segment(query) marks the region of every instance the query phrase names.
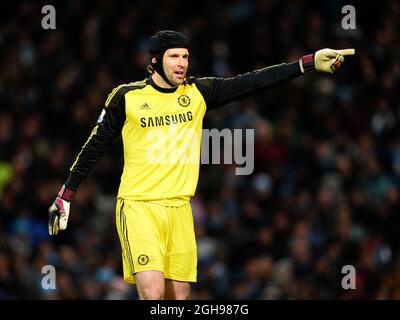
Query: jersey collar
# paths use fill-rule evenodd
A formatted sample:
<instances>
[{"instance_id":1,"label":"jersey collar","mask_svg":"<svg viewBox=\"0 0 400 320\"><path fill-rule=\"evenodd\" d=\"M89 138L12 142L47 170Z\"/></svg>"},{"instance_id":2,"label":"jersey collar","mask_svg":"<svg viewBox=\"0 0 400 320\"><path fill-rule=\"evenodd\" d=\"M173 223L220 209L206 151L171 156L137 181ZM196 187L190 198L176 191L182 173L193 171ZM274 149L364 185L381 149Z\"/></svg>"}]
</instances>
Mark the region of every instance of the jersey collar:
<instances>
[{"instance_id":1,"label":"jersey collar","mask_svg":"<svg viewBox=\"0 0 400 320\"><path fill-rule=\"evenodd\" d=\"M151 76L148 79L148 83L156 90L160 92L167 93L172 93L176 91L178 87L178 86L171 88L163 88L157 85L153 80Z\"/></svg>"}]
</instances>

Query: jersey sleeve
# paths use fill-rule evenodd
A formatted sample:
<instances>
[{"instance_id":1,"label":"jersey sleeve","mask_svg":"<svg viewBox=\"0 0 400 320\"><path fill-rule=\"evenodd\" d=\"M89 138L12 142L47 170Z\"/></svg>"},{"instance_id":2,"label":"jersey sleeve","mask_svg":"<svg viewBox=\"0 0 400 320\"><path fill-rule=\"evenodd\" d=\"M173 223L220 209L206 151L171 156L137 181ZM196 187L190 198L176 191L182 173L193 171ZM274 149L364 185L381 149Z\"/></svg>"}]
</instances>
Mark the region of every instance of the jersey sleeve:
<instances>
[{"instance_id":1,"label":"jersey sleeve","mask_svg":"<svg viewBox=\"0 0 400 320\"><path fill-rule=\"evenodd\" d=\"M293 79L301 75L302 75L298 61L290 63L284 63L264 68L243 74L241 74L231 78L220 78L214 77L198 78L195 83L200 92L203 96L207 106L207 110L213 109L239 99L244 98L250 95L270 88Z\"/></svg>"},{"instance_id":2,"label":"jersey sleeve","mask_svg":"<svg viewBox=\"0 0 400 320\"><path fill-rule=\"evenodd\" d=\"M125 90L117 87L109 95L105 103L105 105L97 121L97 123L86 142L83 146L75 161L71 167L69 176L67 182L65 183L67 187L73 190L77 189L82 181L86 178L102 157L105 151L109 149L115 137L119 136L126 119L125 106Z\"/></svg>"}]
</instances>

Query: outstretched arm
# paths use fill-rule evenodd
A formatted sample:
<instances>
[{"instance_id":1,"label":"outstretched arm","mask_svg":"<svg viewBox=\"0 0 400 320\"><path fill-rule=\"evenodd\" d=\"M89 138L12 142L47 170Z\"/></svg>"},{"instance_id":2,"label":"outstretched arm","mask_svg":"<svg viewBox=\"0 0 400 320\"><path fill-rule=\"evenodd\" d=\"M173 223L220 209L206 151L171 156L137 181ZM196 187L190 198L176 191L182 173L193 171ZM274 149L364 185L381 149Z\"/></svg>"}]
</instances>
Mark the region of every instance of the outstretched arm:
<instances>
[{"instance_id":1,"label":"outstretched arm","mask_svg":"<svg viewBox=\"0 0 400 320\"><path fill-rule=\"evenodd\" d=\"M119 135L125 122L125 99L124 97L125 89L118 87L110 94L100 115L94 128L70 169L70 174L67 181L62 187L52 205L50 206L48 216L48 230L50 235L56 235L59 230L65 230L67 226L69 216L70 202L80 184L92 170L98 162L104 153L111 145L115 137Z\"/></svg>"},{"instance_id":2,"label":"outstretched arm","mask_svg":"<svg viewBox=\"0 0 400 320\"><path fill-rule=\"evenodd\" d=\"M322 72L326 72L333 73L336 69L340 67L344 60L344 55L354 55L354 49L337 50L329 49L322 49L313 54L304 56L297 61L290 63L284 63L264 68L243 74L230 78L220 78L214 77L200 78L196 80L196 85L203 96L207 105L208 111L236 100L244 98L252 94L269 89L280 84L291 80L309 71L316 70Z\"/></svg>"},{"instance_id":3,"label":"outstretched arm","mask_svg":"<svg viewBox=\"0 0 400 320\"><path fill-rule=\"evenodd\" d=\"M244 98L252 94L263 91L290 80L296 78L302 74L299 63L298 61L286 64L285 63L264 68L243 74L241 74L231 78L226 78L210 77L197 79L196 84L197 87L204 98L207 106L207 110L211 110L236 100Z\"/></svg>"}]
</instances>

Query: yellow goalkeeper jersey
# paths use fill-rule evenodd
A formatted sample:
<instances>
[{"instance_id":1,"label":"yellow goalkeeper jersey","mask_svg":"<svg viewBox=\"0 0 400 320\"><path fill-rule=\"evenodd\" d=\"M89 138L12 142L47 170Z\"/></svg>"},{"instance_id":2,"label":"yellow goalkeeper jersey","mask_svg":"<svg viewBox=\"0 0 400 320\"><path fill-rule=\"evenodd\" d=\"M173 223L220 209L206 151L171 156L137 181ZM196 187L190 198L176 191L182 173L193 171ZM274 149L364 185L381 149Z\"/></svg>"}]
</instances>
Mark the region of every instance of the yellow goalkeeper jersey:
<instances>
[{"instance_id":1,"label":"yellow goalkeeper jersey","mask_svg":"<svg viewBox=\"0 0 400 320\"><path fill-rule=\"evenodd\" d=\"M117 197L127 199L157 201L167 205L180 205L188 201L195 193L199 175L202 123L206 111L212 109L294 78L301 74L298 62L268 67L231 78L190 78L181 85L168 89L158 87L150 77L142 81L120 85L110 93L96 125L70 169L70 175L65 185L75 191L81 182L90 172L103 154L110 146L114 138L121 134L123 142L124 166Z\"/></svg>"},{"instance_id":2,"label":"yellow goalkeeper jersey","mask_svg":"<svg viewBox=\"0 0 400 320\"><path fill-rule=\"evenodd\" d=\"M140 87L135 88L128 85L119 88L126 88L124 96L126 118L122 131L122 135L124 151L124 167L119 188L118 197L136 200L156 200L175 199L188 201L190 197L194 195L198 179L200 159L200 145L202 129L202 122L206 109L205 100L194 83L182 85L175 89L169 90L158 88L148 82L141 87L140 83L133 84ZM108 101L114 100L111 95Z\"/></svg>"}]
</instances>

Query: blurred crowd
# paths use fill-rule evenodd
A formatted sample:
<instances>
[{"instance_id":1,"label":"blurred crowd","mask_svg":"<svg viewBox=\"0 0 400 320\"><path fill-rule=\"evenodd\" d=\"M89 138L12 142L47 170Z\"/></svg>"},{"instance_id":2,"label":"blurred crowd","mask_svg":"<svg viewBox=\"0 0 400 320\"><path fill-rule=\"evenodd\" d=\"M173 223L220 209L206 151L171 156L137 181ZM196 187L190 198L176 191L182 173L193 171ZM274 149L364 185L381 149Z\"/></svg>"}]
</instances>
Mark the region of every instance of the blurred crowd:
<instances>
[{"instance_id":1,"label":"blurred crowd","mask_svg":"<svg viewBox=\"0 0 400 320\"><path fill-rule=\"evenodd\" d=\"M51 240L47 231L47 210L68 175L68 170L94 126L109 92L117 85L143 79L148 76L146 72L148 38L158 30L171 29L185 32L191 40L190 75L227 77L269 65L292 61L322 48L356 48L356 56L348 58L341 69L333 75L312 73L286 84L207 113L204 128L255 128L255 171L249 176L235 176L235 165L202 164L197 192L192 201L198 247L198 282L192 286L192 299L400 299L400 129L400 50L398 33L400 22L400 4L397 0L355 4L357 29L343 30L341 9L348 1L265 0L199 1L190 4L181 0L127 2L100 0L95 3L73 0L56 4L56 30L43 30L41 23L43 2L18 1L1 11L0 34L0 299L137 299L136 288L122 281L121 249L115 226L115 200L123 164L122 143L118 138L92 173L80 187L72 204L68 230ZM43 290L43 268L47 264L56 267L56 290ZM344 290L341 286L346 264L356 269L356 290Z\"/></svg>"}]
</instances>

